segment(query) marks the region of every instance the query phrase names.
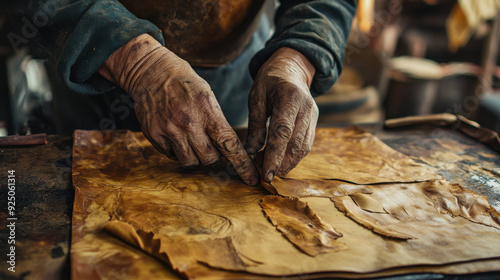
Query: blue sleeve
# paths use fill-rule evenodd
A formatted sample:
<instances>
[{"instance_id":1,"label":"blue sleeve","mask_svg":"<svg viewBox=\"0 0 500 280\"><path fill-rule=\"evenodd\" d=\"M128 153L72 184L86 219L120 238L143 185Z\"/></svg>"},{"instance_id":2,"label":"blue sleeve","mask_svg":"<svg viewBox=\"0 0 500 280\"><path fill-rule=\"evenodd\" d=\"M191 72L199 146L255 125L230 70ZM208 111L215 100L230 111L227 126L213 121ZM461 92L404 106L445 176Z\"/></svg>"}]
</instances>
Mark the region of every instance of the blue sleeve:
<instances>
[{"instance_id":1,"label":"blue sleeve","mask_svg":"<svg viewBox=\"0 0 500 280\"><path fill-rule=\"evenodd\" d=\"M297 50L307 57L315 67L316 71L311 87L312 96L317 96L329 90L337 79L342 69L344 49L356 9L356 0L326 0L312 1L282 0L275 16L275 32L264 48L255 55L250 64L250 73L254 78L262 64L280 47L287 47Z\"/></svg>"},{"instance_id":2,"label":"blue sleeve","mask_svg":"<svg viewBox=\"0 0 500 280\"><path fill-rule=\"evenodd\" d=\"M139 19L131 13L116 0L89 0L73 1L69 0L21 1L20 0L1 5L6 6L9 18L12 22L15 30L7 35L15 50L29 44L37 56L43 58L48 58L49 64L55 68L58 74L71 89L77 92L88 94L96 94L105 92L116 86L96 73L99 68L112 53L135 37L147 33L155 38L164 45L161 30L148 21Z\"/></svg>"}]
</instances>

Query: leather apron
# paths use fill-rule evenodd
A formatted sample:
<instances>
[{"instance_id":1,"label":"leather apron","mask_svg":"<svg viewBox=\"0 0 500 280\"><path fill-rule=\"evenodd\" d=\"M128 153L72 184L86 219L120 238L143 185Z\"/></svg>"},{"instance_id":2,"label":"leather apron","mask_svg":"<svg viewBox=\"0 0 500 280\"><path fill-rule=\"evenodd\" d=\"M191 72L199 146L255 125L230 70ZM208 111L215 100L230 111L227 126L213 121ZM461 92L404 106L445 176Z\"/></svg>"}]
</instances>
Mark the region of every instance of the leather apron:
<instances>
[{"instance_id":1,"label":"leather apron","mask_svg":"<svg viewBox=\"0 0 500 280\"><path fill-rule=\"evenodd\" d=\"M214 67L226 64L238 56L249 42L258 25L261 11L265 0L149 0L142 1L130 0L119 0L123 5L136 16L150 21L162 30L166 47L194 66L203 67Z\"/></svg>"}]
</instances>

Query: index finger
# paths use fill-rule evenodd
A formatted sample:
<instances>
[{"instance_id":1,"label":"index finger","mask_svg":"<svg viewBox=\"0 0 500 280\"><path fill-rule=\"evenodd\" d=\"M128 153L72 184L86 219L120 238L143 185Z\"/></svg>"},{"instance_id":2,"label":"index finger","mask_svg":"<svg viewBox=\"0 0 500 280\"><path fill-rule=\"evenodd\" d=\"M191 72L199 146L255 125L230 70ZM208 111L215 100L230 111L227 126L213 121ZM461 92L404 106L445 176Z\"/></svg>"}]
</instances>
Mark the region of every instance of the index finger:
<instances>
[{"instance_id":1,"label":"index finger","mask_svg":"<svg viewBox=\"0 0 500 280\"><path fill-rule=\"evenodd\" d=\"M245 150L240 140L235 132L223 116L217 116L211 120L207 130L207 133L223 156L229 160L239 175L243 182L249 185L256 185L259 181L259 175L255 166Z\"/></svg>"},{"instance_id":2,"label":"index finger","mask_svg":"<svg viewBox=\"0 0 500 280\"><path fill-rule=\"evenodd\" d=\"M268 142L266 145L262 174L264 181L270 183L280 167L285 156L285 153L290 139L294 133L296 120L298 112L298 106L289 105L284 107L282 103L273 109L269 126L269 131Z\"/></svg>"}]
</instances>

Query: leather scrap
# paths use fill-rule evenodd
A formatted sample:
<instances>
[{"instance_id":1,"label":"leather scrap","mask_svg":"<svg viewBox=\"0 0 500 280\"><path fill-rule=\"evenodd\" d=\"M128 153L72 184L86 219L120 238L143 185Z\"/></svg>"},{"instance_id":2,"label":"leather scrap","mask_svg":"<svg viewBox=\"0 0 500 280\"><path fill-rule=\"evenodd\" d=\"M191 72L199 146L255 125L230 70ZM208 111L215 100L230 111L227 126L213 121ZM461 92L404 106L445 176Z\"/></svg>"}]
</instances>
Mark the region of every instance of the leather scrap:
<instances>
[{"instance_id":1,"label":"leather scrap","mask_svg":"<svg viewBox=\"0 0 500 280\"><path fill-rule=\"evenodd\" d=\"M260 204L267 217L287 239L295 245L302 251L311 256L314 256L332 251L338 251L347 249L344 244L336 241L342 234L338 232L330 225L323 222L320 217L316 215L308 205L296 198L286 198L278 196L265 196Z\"/></svg>"},{"instance_id":2,"label":"leather scrap","mask_svg":"<svg viewBox=\"0 0 500 280\"><path fill-rule=\"evenodd\" d=\"M369 212L376 213L386 214L388 213L380 202L372 197L371 192L370 194L356 193L352 193L354 194L350 194L351 199L354 201L357 206L364 210Z\"/></svg>"},{"instance_id":3,"label":"leather scrap","mask_svg":"<svg viewBox=\"0 0 500 280\"><path fill-rule=\"evenodd\" d=\"M487 234L492 234L493 241L500 233L500 214L489 205L487 198L454 184L444 181L429 181L429 182L406 184L386 184L371 186L373 193L365 196L362 204L358 193L348 196L331 198L337 208L355 221L379 234L390 238L405 239L417 239L432 243L439 243L442 236L445 232L452 239L460 237L467 239L472 235L483 235L485 239ZM483 227L495 228L491 232ZM464 231L468 233L463 236Z\"/></svg>"},{"instance_id":4,"label":"leather scrap","mask_svg":"<svg viewBox=\"0 0 500 280\"><path fill-rule=\"evenodd\" d=\"M196 267L198 262L212 265L229 270L243 271L247 265L240 257L236 251L230 237L208 239L201 242L193 241L189 241L181 237L177 237L165 236L159 233L150 232L146 232L141 229L134 228L131 224L114 220L105 224L104 228L122 240L133 246L137 247L163 261L171 264L174 269L187 277L200 277L186 268ZM169 260L168 256L174 255L176 257ZM217 247L217 250L212 249Z\"/></svg>"}]
</instances>

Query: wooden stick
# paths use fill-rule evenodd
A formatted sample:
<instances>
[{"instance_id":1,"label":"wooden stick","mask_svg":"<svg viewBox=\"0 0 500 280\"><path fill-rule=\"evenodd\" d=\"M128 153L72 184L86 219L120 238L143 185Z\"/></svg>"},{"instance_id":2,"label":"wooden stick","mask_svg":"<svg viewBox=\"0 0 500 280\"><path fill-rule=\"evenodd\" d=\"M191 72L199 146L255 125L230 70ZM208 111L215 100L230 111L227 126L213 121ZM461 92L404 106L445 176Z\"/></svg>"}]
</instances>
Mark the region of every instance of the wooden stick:
<instances>
[{"instance_id":1,"label":"wooden stick","mask_svg":"<svg viewBox=\"0 0 500 280\"><path fill-rule=\"evenodd\" d=\"M402 127L410 125L428 124L431 125L450 125L456 123L457 119L457 116L447 113L443 113L441 114L413 116L412 116L386 120L384 124L385 128L391 128Z\"/></svg>"},{"instance_id":2,"label":"wooden stick","mask_svg":"<svg viewBox=\"0 0 500 280\"><path fill-rule=\"evenodd\" d=\"M26 136L20 135L15 135L3 137L0 137L0 146L16 146L37 145L43 145L47 144L46 136L45 132L41 134L27 135Z\"/></svg>"}]
</instances>

